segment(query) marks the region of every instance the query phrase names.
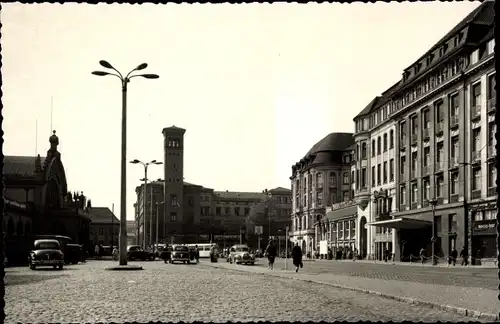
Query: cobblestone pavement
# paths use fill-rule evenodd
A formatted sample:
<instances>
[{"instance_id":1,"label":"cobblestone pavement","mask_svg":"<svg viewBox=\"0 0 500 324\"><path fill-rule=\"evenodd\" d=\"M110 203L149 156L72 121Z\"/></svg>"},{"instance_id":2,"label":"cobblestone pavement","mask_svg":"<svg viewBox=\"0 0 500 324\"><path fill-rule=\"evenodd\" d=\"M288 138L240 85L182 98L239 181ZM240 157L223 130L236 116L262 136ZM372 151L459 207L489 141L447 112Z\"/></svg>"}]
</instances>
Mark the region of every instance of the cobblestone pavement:
<instances>
[{"instance_id":1,"label":"cobblestone pavement","mask_svg":"<svg viewBox=\"0 0 500 324\"><path fill-rule=\"evenodd\" d=\"M323 262L308 261L304 262L304 268L295 273L289 259L288 271L283 271L284 265L283 260L279 260L275 265L275 271L268 271L265 259L258 259L255 266L235 265L223 261L216 263L207 263L206 266L257 273L316 282L358 290L376 292L381 294L433 304L435 306L450 306L465 314L465 310L475 313L498 315L498 292L497 287L487 288L452 285L436 284L437 276L452 276L449 270L444 272L434 268L418 269L402 266L398 269L392 268L392 265L381 265L359 264L353 262L326 264L320 264ZM477 272L470 268L476 276L483 276L489 279L491 275L488 271L493 269L481 269ZM464 269L462 274L455 274L455 277L459 277L466 281L467 276L472 276ZM424 279L425 274L431 278L426 282L415 282L414 278ZM385 266L387 274L382 273ZM405 270L411 273L405 274Z\"/></svg>"},{"instance_id":2,"label":"cobblestone pavement","mask_svg":"<svg viewBox=\"0 0 500 324\"><path fill-rule=\"evenodd\" d=\"M89 261L88 263L67 267L63 270L32 271L27 268L8 268L6 272L6 323L25 322L77 322L170 321L255 321L259 320L282 321L330 321L337 320L356 321L360 320L383 321L464 321L470 319L459 315L430 308L413 305L356 292L283 278L278 278L209 267L207 260L198 265L172 265L161 262L133 262L143 266L145 270L128 272L104 271L105 267L114 263L108 261Z\"/></svg>"},{"instance_id":3,"label":"cobblestone pavement","mask_svg":"<svg viewBox=\"0 0 500 324\"><path fill-rule=\"evenodd\" d=\"M304 271L313 274L328 273L332 274L386 280L403 281L420 283L491 289L497 289L499 284L498 273L498 269L486 268L477 268L456 266L454 267L434 267L414 265L414 266L401 265L383 262L379 263L328 260L304 261ZM280 269L284 267L284 259L276 259L276 267ZM267 259L259 259L259 266L267 267ZM292 267L292 262L289 258L289 267Z\"/></svg>"}]
</instances>

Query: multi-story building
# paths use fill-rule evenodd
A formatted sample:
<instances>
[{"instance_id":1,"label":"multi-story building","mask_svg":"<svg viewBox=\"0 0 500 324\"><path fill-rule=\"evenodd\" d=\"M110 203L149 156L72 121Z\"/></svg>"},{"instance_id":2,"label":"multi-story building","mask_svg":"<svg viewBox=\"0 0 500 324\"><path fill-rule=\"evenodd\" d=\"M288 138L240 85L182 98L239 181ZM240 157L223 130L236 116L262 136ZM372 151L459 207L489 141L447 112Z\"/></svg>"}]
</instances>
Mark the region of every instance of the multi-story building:
<instances>
[{"instance_id":1,"label":"multi-story building","mask_svg":"<svg viewBox=\"0 0 500 324\"><path fill-rule=\"evenodd\" d=\"M420 249L425 248L430 256L434 242L434 255L447 256L454 247L459 250L464 247L474 258L496 256L494 227L496 206L496 192L494 159L496 155L494 135L496 131L494 120L496 105L494 57L494 3L486 1L464 19L418 60L404 71L402 80L377 98L356 117L357 169L358 180L356 196L360 212L359 229L368 221L367 241L360 240L360 249L366 249L371 257L379 257L384 248L393 253L396 260L407 260L412 255L418 255ZM384 153L384 136L389 133L389 149ZM386 161L389 169L387 177L383 176ZM393 180L391 174L391 163L392 159L394 174ZM391 150L391 135L394 146Z\"/></svg>"},{"instance_id":2,"label":"multi-story building","mask_svg":"<svg viewBox=\"0 0 500 324\"><path fill-rule=\"evenodd\" d=\"M317 230L314 224L325 219L326 207L339 201L351 199L352 195L350 181L346 181L351 169L350 160L343 160L353 143L353 133L331 133L314 145L302 159L292 166L292 176L290 177L293 195L292 220L292 240L300 244L305 253L312 253L318 245Z\"/></svg>"},{"instance_id":3,"label":"multi-story building","mask_svg":"<svg viewBox=\"0 0 500 324\"><path fill-rule=\"evenodd\" d=\"M135 204L138 244L142 244L144 218L146 225L147 241L146 246L156 241L156 215L158 215L158 240L164 242L207 242L211 241L223 244L231 244L239 242L241 235L248 244L253 238L252 233L248 233L246 224L256 206L270 197L279 199L279 204L273 204L269 209L271 214L280 215L271 218L273 224L288 222L291 208L291 195L290 190L283 188L277 188L269 191L257 192L240 192L218 191L183 181L184 129L174 126L163 129L165 157L164 165L165 169L164 182L154 181L147 184L145 194L143 185L136 187L137 200ZM143 217L143 198L144 194L147 198L145 213L147 217ZM285 202L284 196L288 197L288 206ZM265 233L264 237L268 237L269 233Z\"/></svg>"},{"instance_id":4,"label":"multi-story building","mask_svg":"<svg viewBox=\"0 0 500 324\"><path fill-rule=\"evenodd\" d=\"M134 245L138 244L138 242L136 234L137 231L136 226L136 221L134 220L127 220L127 245Z\"/></svg>"},{"instance_id":5,"label":"multi-story building","mask_svg":"<svg viewBox=\"0 0 500 324\"><path fill-rule=\"evenodd\" d=\"M89 242L94 246L97 244L101 244L105 246L119 246L120 221L113 213L109 208L105 207L92 207L89 213L91 218L89 238Z\"/></svg>"}]
</instances>

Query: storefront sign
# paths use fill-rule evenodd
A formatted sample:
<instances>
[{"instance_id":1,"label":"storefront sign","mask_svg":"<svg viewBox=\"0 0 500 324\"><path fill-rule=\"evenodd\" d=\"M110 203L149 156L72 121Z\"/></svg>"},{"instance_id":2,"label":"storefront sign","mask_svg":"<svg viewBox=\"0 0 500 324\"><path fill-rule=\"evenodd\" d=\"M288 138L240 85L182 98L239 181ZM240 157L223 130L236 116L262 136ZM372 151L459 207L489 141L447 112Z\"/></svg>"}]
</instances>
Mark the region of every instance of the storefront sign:
<instances>
[{"instance_id":1,"label":"storefront sign","mask_svg":"<svg viewBox=\"0 0 500 324\"><path fill-rule=\"evenodd\" d=\"M479 211L489 210L493 210L497 209L496 202L491 202L491 203L480 205L472 206L471 205L470 210L474 212Z\"/></svg>"},{"instance_id":2,"label":"storefront sign","mask_svg":"<svg viewBox=\"0 0 500 324\"><path fill-rule=\"evenodd\" d=\"M333 204L332 203L331 209L332 207L332 211L335 210L344 208L353 206L354 205L354 201L352 200L348 201L346 201Z\"/></svg>"},{"instance_id":3,"label":"storefront sign","mask_svg":"<svg viewBox=\"0 0 500 324\"><path fill-rule=\"evenodd\" d=\"M483 221L475 221L473 225L473 234L475 234L490 235L488 234L496 235L496 220L485 220Z\"/></svg>"}]
</instances>

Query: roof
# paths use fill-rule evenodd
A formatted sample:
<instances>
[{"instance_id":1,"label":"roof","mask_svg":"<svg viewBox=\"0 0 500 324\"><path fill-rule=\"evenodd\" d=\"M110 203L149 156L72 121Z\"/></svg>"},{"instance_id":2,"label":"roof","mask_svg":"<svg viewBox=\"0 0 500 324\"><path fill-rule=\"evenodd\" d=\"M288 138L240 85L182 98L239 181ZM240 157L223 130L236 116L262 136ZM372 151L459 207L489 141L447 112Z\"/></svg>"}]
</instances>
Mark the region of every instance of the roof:
<instances>
[{"instance_id":1,"label":"roof","mask_svg":"<svg viewBox=\"0 0 500 324\"><path fill-rule=\"evenodd\" d=\"M325 137L314 145L308 152L305 157L321 152L330 151L342 151L349 147L354 143L353 134L351 133L330 133Z\"/></svg>"},{"instance_id":2,"label":"roof","mask_svg":"<svg viewBox=\"0 0 500 324\"><path fill-rule=\"evenodd\" d=\"M166 132L178 132L184 134L186 130L182 128L178 127L174 125L170 127L167 127L163 128L162 133L164 134Z\"/></svg>"},{"instance_id":3,"label":"roof","mask_svg":"<svg viewBox=\"0 0 500 324\"><path fill-rule=\"evenodd\" d=\"M202 187L201 185L198 185L183 181L183 185L185 186L189 186Z\"/></svg>"},{"instance_id":4,"label":"roof","mask_svg":"<svg viewBox=\"0 0 500 324\"><path fill-rule=\"evenodd\" d=\"M286 188L282 187L279 187L275 188L268 191L272 193L280 192L287 193L291 193L291 189Z\"/></svg>"},{"instance_id":5,"label":"roof","mask_svg":"<svg viewBox=\"0 0 500 324\"><path fill-rule=\"evenodd\" d=\"M354 117L354 119L368 114L376 104L380 98L381 97L377 96L363 109L362 109L360 113Z\"/></svg>"},{"instance_id":6,"label":"roof","mask_svg":"<svg viewBox=\"0 0 500 324\"><path fill-rule=\"evenodd\" d=\"M107 224L115 223L118 224L121 222L119 220L108 207L92 207L89 213L92 223Z\"/></svg>"},{"instance_id":7,"label":"roof","mask_svg":"<svg viewBox=\"0 0 500 324\"><path fill-rule=\"evenodd\" d=\"M239 200L250 200L257 199L259 200L266 196L264 193L258 192L243 192L223 191L214 191L214 194L219 197L228 199Z\"/></svg>"},{"instance_id":8,"label":"roof","mask_svg":"<svg viewBox=\"0 0 500 324\"><path fill-rule=\"evenodd\" d=\"M31 176L35 174L35 165L36 157L32 156L4 156L4 165L2 170L4 175L20 175ZM45 160L45 157L41 157L41 164L42 166Z\"/></svg>"}]
</instances>

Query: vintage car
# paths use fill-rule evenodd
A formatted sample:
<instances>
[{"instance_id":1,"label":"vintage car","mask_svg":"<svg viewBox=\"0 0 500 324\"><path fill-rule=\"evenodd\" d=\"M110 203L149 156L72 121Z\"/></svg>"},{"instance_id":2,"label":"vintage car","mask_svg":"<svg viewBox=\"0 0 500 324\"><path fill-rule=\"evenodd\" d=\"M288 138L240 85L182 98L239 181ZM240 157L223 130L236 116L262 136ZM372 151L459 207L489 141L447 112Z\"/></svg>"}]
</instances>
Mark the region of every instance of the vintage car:
<instances>
[{"instance_id":1,"label":"vintage car","mask_svg":"<svg viewBox=\"0 0 500 324\"><path fill-rule=\"evenodd\" d=\"M246 245L235 245L230 248L230 251L227 259L227 261L231 263L242 264L247 264L254 265L255 261L255 256L249 252L249 247Z\"/></svg>"},{"instance_id":2,"label":"vintage car","mask_svg":"<svg viewBox=\"0 0 500 324\"><path fill-rule=\"evenodd\" d=\"M153 261L155 260L155 254L144 250L141 246L135 245L129 245L131 246L127 246L127 256L128 260L132 261L135 260L140 260L144 261L148 260Z\"/></svg>"},{"instance_id":3,"label":"vintage car","mask_svg":"<svg viewBox=\"0 0 500 324\"><path fill-rule=\"evenodd\" d=\"M52 239L43 239L39 240L35 240L33 250L29 253L28 261L30 269L34 270L40 266L51 266L55 269L58 268L62 270L64 263L64 255L61 250L61 246L58 240Z\"/></svg>"},{"instance_id":4,"label":"vintage car","mask_svg":"<svg viewBox=\"0 0 500 324\"><path fill-rule=\"evenodd\" d=\"M190 263L191 261L190 252L188 246L184 245L175 245L172 247L172 251L170 257L170 261L172 264L176 262Z\"/></svg>"},{"instance_id":5,"label":"vintage car","mask_svg":"<svg viewBox=\"0 0 500 324\"><path fill-rule=\"evenodd\" d=\"M67 244L66 247L66 251L64 255L65 264L78 264L79 262L83 262L83 250L81 245L77 244Z\"/></svg>"},{"instance_id":6,"label":"vintage car","mask_svg":"<svg viewBox=\"0 0 500 324\"><path fill-rule=\"evenodd\" d=\"M160 253L160 258L164 260L165 264L166 263L170 262L171 258L172 248L171 246L165 246Z\"/></svg>"}]
</instances>

